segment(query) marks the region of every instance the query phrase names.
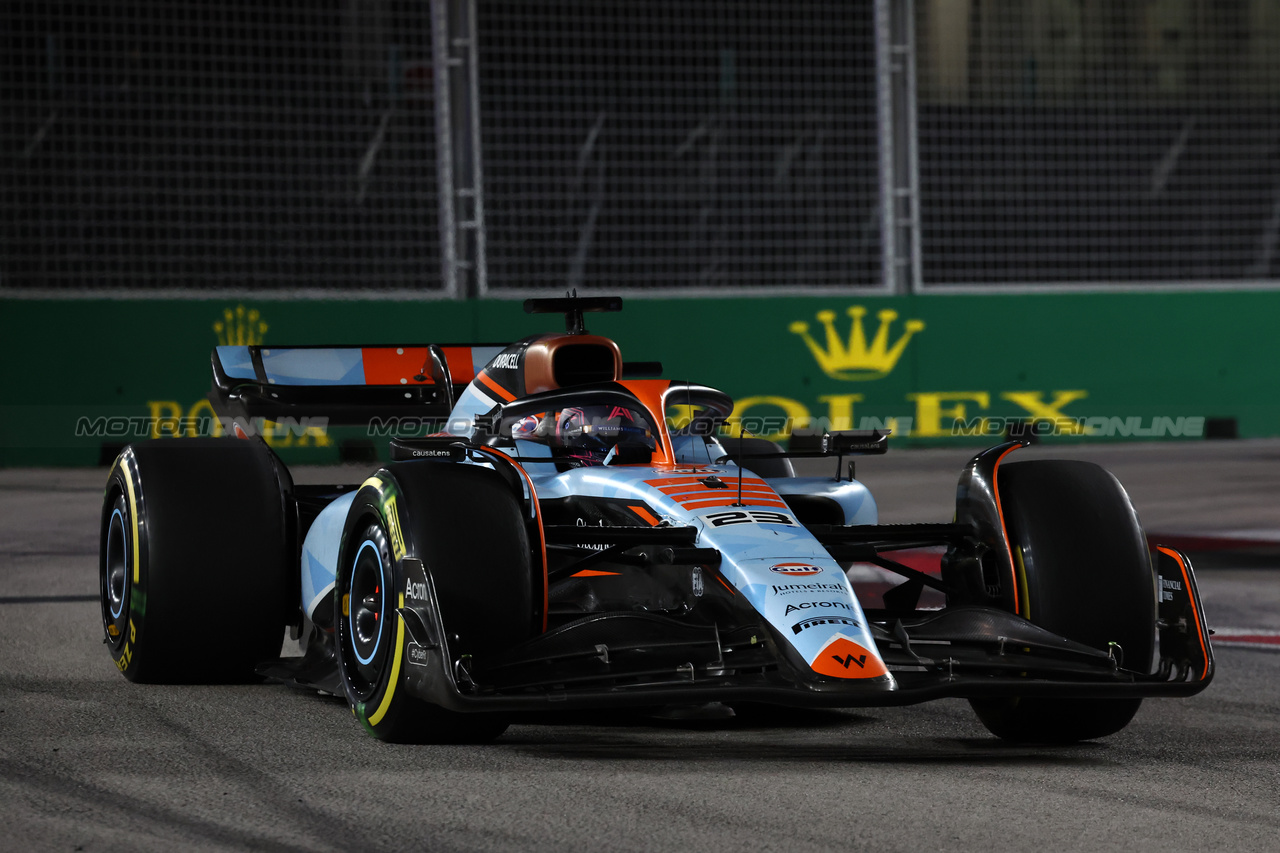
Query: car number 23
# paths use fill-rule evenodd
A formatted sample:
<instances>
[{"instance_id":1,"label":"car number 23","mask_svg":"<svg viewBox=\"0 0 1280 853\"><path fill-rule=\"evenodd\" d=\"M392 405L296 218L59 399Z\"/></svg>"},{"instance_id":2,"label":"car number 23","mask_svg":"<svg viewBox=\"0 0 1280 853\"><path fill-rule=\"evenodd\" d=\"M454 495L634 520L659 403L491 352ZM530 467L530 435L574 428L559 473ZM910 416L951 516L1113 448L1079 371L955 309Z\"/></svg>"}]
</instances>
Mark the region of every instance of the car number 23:
<instances>
[{"instance_id":1,"label":"car number 23","mask_svg":"<svg viewBox=\"0 0 1280 853\"><path fill-rule=\"evenodd\" d=\"M778 524L792 526L796 525L795 520L787 514L768 511L746 510L736 510L708 514L702 517L714 527L719 527L737 524Z\"/></svg>"}]
</instances>

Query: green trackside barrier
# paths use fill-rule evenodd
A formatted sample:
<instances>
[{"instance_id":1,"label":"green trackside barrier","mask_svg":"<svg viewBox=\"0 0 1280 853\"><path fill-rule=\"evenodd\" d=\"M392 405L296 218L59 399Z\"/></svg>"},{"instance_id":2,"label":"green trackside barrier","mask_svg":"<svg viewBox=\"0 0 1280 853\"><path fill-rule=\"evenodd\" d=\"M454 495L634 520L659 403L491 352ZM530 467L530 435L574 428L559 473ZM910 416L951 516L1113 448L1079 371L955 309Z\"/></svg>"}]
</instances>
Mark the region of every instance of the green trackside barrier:
<instances>
[{"instance_id":1,"label":"green trackside barrier","mask_svg":"<svg viewBox=\"0 0 1280 853\"><path fill-rule=\"evenodd\" d=\"M1045 441L1200 440L1215 419L1233 418L1242 438L1280 435L1280 291L1097 294L762 297L722 299L626 299L623 313L588 315L588 329L617 339L627 360L661 360L667 376L718 386L736 398L741 423L751 431L779 439L794 425L894 429L894 445L980 445L998 440L1010 423L1029 422ZM284 301L246 300L0 300L5 321L0 465L100 465L112 447L138 437L184 431L209 411L209 350L220 343L337 344L500 342L559 327L559 317L525 315L518 301L430 302ZM288 432L270 439L289 463L336 462L342 441L367 438L360 430ZM381 437L369 447L385 452Z\"/></svg>"}]
</instances>

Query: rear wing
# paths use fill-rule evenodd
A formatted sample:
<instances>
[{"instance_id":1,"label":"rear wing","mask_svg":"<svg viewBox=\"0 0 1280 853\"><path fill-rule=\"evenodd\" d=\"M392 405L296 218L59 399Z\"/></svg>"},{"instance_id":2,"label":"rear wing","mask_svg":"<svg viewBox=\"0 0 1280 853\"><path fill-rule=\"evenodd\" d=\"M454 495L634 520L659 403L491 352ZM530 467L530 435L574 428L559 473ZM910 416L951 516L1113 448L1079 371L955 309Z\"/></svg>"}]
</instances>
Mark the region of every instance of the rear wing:
<instances>
[{"instance_id":1,"label":"rear wing","mask_svg":"<svg viewBox=\"0 0 1280 853\"><path fill-rule=\"evenodd\" d=\"M278 420L287 417L326 418L330 425L365 424L372 417L446 418L458 397L480 370L506 345L415 344L343 347L325 346L217 346L212 353L213 386L208 398L221 417Z\"/></svg>"}]
</instances>

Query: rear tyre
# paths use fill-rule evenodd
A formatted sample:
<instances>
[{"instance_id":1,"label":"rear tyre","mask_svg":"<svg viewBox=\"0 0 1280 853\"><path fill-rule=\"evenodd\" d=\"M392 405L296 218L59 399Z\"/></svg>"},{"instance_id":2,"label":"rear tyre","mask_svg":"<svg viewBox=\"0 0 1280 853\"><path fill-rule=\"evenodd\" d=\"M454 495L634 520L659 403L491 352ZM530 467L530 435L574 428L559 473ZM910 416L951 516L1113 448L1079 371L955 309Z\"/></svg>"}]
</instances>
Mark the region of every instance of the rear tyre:
<instances>
[{"instance_id":1,"label":"rear tyre","mask_svg":"<svg viewBox=\"0 0 1280 853\"><path fill-rule=\"evenodd\" d=\"M289 553L286 490L269 449L257 442L233 439L168 439L129 445L116 460L109 475L101 519L100 598L106 643L118 669L132 681L166 683L239 681L252 678L255 665L278 656L286 620Z\"/></svg>"},{"instance_id":2,"label":"rear tyre","mask_svg":"<svg viewBox=\"0 0 1280 853\"><path fill-rule=\"evenodd\" d=\"M479 655L501 651L529 638L533 631L531 551L520 505L507 482L494 471L470 465L426 461L397 463L381 471L360 489L349 512L335 591L339 671L348 702L364 729L382 741L402 743L483 743L495 739L509 726L506 718L484 713L457 713L410 695L405 685L407 629L395 608L403 605L405 582L402 561L405 556L417 556L430 571L447 637L443 649L450 663L462 654Z\"/></svg>"},{"instance_id":3,"label":"rear tyre","mask_svg":"<svg viewBox=\"0 0 1280 853\"><path fill-rule=\"evenodd\" d=\"M1115 477L1097 465L1076 461L1040 460L1002 465L998 475L999 496L1019 578L1017 611L1036 625L1103 651L1118 644L1124 668L1149 673L1154 646L1157 590L1145 537L1129 498ZM1142 699L1076 699L1016 698L970 700L978 717L993 734L1010 741L1064 743L1101 738L1123 729L1136 714ZM1005 594L1012 610L1012 594Z\"/></svg>"}]
</instances>

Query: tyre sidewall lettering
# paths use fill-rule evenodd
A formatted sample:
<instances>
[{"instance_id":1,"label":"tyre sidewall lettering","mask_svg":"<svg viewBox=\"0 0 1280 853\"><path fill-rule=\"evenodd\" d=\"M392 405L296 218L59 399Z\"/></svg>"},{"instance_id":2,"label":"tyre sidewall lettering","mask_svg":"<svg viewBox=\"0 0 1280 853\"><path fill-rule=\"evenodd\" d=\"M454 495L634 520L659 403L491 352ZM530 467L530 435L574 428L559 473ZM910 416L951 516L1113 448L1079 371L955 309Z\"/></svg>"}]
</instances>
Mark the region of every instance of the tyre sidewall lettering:
<instances>
[{"instance_id":1,"label":"tyre sidewall lettering","mask_svg":"<svg viewBox=\"0 0 1280 853\"><path fill-rule=\"evenodd\" d=\"M137 476L136 460L127 450L117 461L110 480L109 495L119 495L122 499L125 518L122 522L122 530L125 540L126 576L120 616L113 619L106 599L101 602L105 629L113 661L120 672L129 677L136 670L139 662L136 652L139 634L145 634L146 545L140 482ZM111 522L111 515L108 511L105 519L108 530L103 532L105 541ZM108 625L116 625L119 637L111 637ZM105 572L105 559L99 570Z\"/></svg>"}]
</instances>

